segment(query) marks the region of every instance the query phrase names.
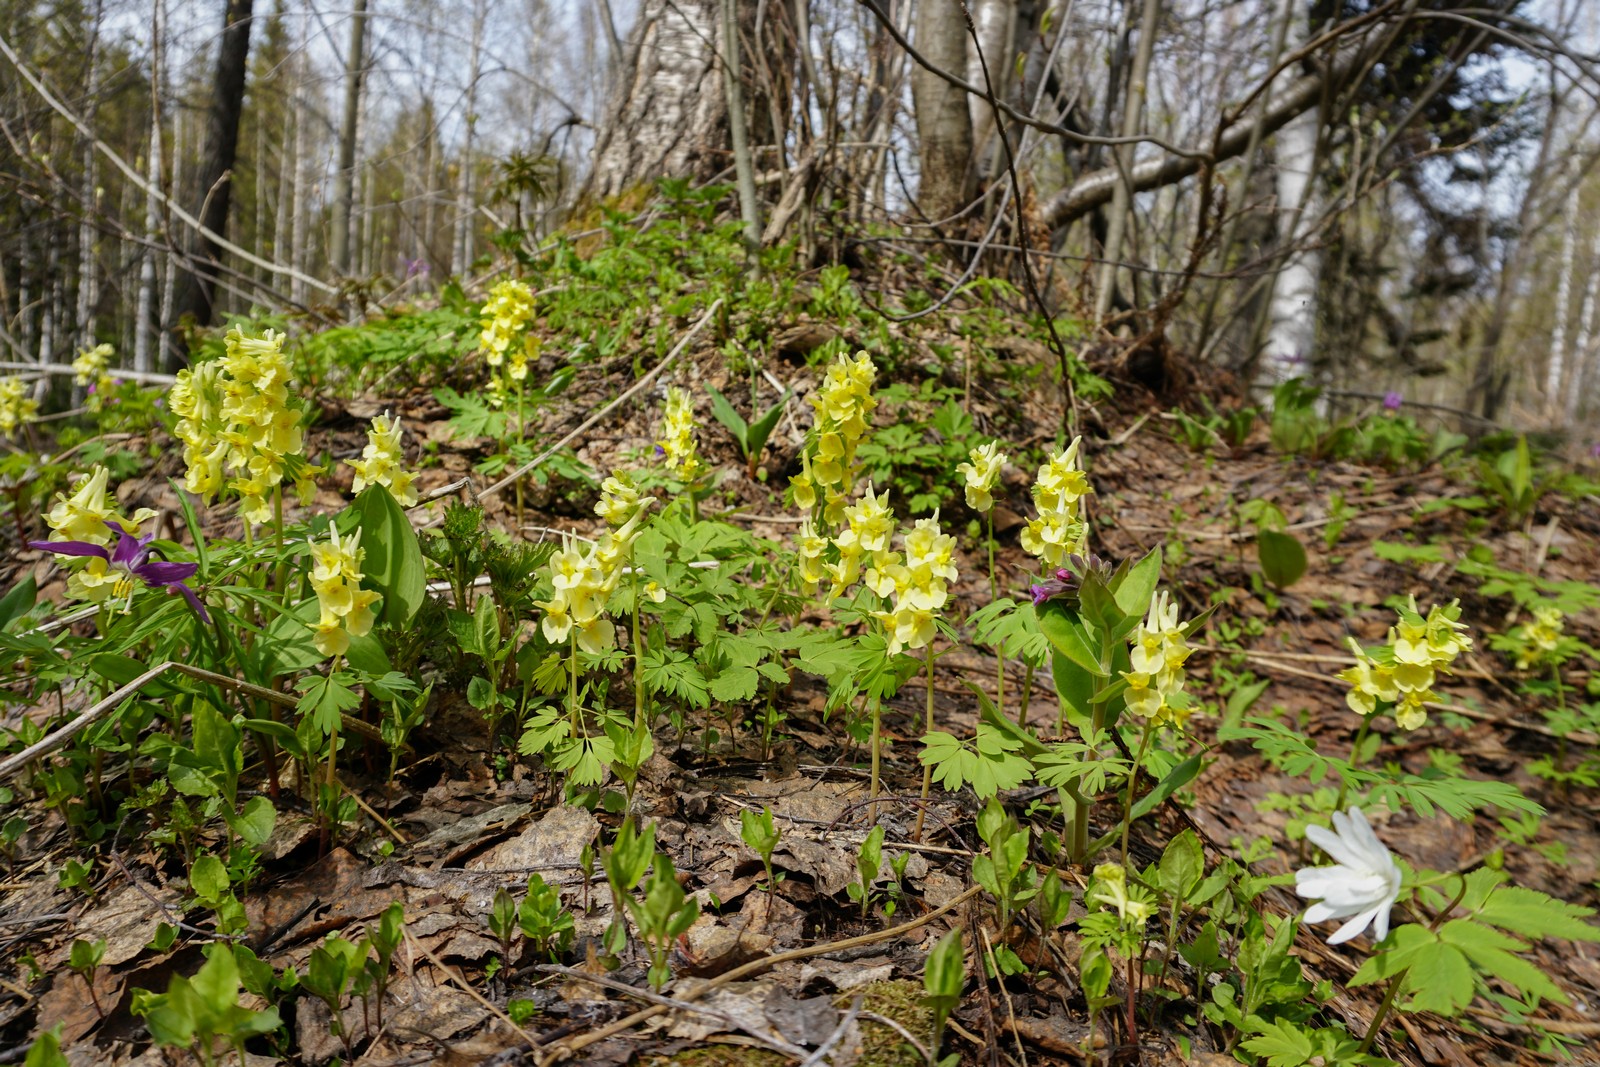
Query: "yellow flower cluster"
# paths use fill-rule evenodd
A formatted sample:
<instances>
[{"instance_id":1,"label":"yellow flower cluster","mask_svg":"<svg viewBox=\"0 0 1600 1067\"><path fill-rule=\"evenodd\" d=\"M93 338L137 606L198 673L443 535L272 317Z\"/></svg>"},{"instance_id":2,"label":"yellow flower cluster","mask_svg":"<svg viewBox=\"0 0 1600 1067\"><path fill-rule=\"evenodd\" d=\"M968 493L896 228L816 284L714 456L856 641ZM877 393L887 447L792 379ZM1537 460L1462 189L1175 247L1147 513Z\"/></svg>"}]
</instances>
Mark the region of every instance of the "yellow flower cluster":
<instances>
[{"instance_id":1,"label":"yellow flower cluster","mask_svg":"<svg viewBox=\"0 0 1600 1067\"><path fill-rule=\"evenodd\" d=\"M628 473L624 471L615 471L602 484L600 497L594 511L613 530L623 527L632 519L654 503L654 498L643 495Z\"/></svg>"},{"instance_id":2,"label":"yellow flower cluster","mask_svg":"<svg viewBox=\"0 0 1600 1067\"><path fill-rule=\"evenodd\" d=\"M1141 927L1155 912L1154 904L1129 893L1125 868L1118 864L1106 863L1096 866L1093 879L1095 890L1089 896L1089 901L1104 905L1117 911L1120 919Z\"/></svg>"},{"instance_id":3,"label":"yellow flower cluster","mask_svg":"<svg viewBox=\"0 0 1600 1067\"><path fill-rule=\"evenodd\" d=\"M141 536L143 524L156 516L157 512L148 508L140 508L127 517L119 516L113 504L107 498L108 470L96 464L89 475L77 482L70 494L58 493L52 507L45 517L46 523L59 540L85 542L107 548L119 535L119 530L109 525L108 519L134 538ZM78 564L69 575L66 593L70 598L101 602L114 593L119 582L126 579L125 572L111 567L107 559L94 556L78 557Z\"/></svg>"},{"instance_id":4,"label":"yellow flower cluster","mask_svg":"<svg viewBox=\"0 0 1600 1067\"><path fill-rule=\"evenodd\" d=\"M229 444L221 436L226 427L222 412L223 396L222 388L223 362L214 359L180 371L170 391L168 401L170 410L180 418L173 431L183 444L186 469L185 488L204 498L209 498L222 490L225 482L224 467Z\"/></svg>"},{"instance_id":5,"label":"yellow flower cluster","mask_svg":"<svg viewBox=\"0 0 1600 1067\"><path fill-rule=\"evenodd\" d=\"M992 442L969 451L970 462L959 464L957 469L965 475L965 496L968 506L981 513L987 513L993 506L992 490L997 481L1006 459L1005 455L999 452L999 442Z\"/></svg>"},{"instance_id":6,"label":"yellow flower cluster","mask_svg":"<svg viewBox=\"0 0 1600 1067\"><path fill-rule=\"evenodd\" d=\"M1367 717L1376 713L1380 702L1392 703L1395 721L1402 729L1415 730L1426 722L1425 704L1438 701L1433 689L1438 672L1448 673L1457 655L1472 648L1472 641L1463 634L1467 627L1459 621L1459 602L1433 607L1425 618L1418 612L1413 598L1408 608L1400 609L1396 626L1390 629L1387 647L1372 655L1353 640L1349 641L1357 663L1336 676L1352 685L1346 701L1355 712Z\"/></svg>"},{"instance_id":7,"label":"yellow flower cluster","mask_svg":"<svg viewBox=\"0 0 1600 1067\"><path fill-rule=\"evenodd\" d=\"M109 526L107 520L113 520L132 537L140 537L143 523L155 517L157 513L150 508L141 508L128 517L120 517L112 503L107 498L109 471L104 467L96 464L89 474L75 484L70 494L58 492L52 507L45 517L46 523L59 540L80 541L106 547L118 536L118 530Z\"/></svg>"},{"instance_id":8,"label":"yellow flower cluster","mask_svg":"<svg viewBox=\"0 0 1600 1067\"><path fill-rule=\"evenodd\" d=\"M508 374L512 381L521 381L526 377L528 360L537 350L537 340L525 333L526 328L532 321L535 309L533 293L525 283L508 278L494 286L481 310L482 327L480 335L480 344L488 364L497 371L509 360Z\"/></svg>"},{"instance_id":9,"label":"yellow flower cluster","mask_svg":"<svg viewBox=\"0 0 1600 1067\"><path fill-rule=\"evenodd\" d=\"M948 600L949 584L958 578L954 560L955 538L940 531L937 514L932 517L916 521L912 529L902 536L903 560L885 561L868 573L868 584L881 596L893 598L891 610L874 613L884 623L890 656L905 648L916 649L926 647L936 635L936 616Z\"/></svg>"},{"instance_id":10,"label":"yellow flower cluster","mask_svg":"<svg viewBox=\"0 0 1600 1067\"><path fill-rule=\"evenodd\" d=\"M861 350L853 359L841 353L827 371L823 382L811 400L816 413L814 451L809 450L802 456L803 472L790 483L796 505L805 511L815 508L819 488L824 494L823 521L830 527L840 524L854 485L857 448L870 427L872 414L877 403L872 391L877 370L868 354Z\"/></svg>"},{"instance_id":11,"label":"yellow flower cluster","mask_svg":"<svg viewBox=\"0 0 1600 1067\"><path fill-rule=\"evenodd\" d=\"M385 486L401 506L410 507L417 503L418 497L413 483L415 475L403 469L402 428L399 418L391 418L387 413L373 418L367 442L360 459L348 463L356 471L352 489L359 494L369 484L379 484Z\"/></svg>"},{"instance_id":12,"label":"yellow flower cluster","mask_svg":"<svg viewBox=\"0 0 1600 1067\"><path fill-rule=\"evenodd\" d=\"M19 428L33 420L37 413L38 405L31 395L26 382L16 377L0 378L0 435L13 436Z\"/></svg>"},{"instance_id":13,"label":"yellow flower cluster","mask_svg":"<svg viewBox=\"0 0 1600 1067\"><path fill-rule=\"evenodd\" d=\"M74 383L79 386L93 386L96 390L87 403L91 410L98 411L103 398L100 394L111 386L112 380L108 370L115 349L108 343L103 343L80 352L71 365L74 372Z\"/></svg>"},{"instance_id":14,"label":"yellow flower cluster","mask_svg":"<svg viewBox=\"0 0 1600 1067\"><path fill-rule=\"evenodd\" d=\"M822 564L823 571L831 580L830 600L839 598L861 578L863 562L868 562L871 575L899 559L891 549L895 525L887 491L881 498L876 495L874 486L868 483L861 501L844 509L843 516L847 524L832 541L839 552L836 562ZM869 585L877 580L869 575Z\"/></svg>"},{"instance_id":15,"label":"yellow flower cluster","mask_svg":"<svg viewBox=\"0 0 1600 1067\"><path fill-rule=\"evenodd\" d=\"M1535 606L1532 610L1534 620L1517 628L1517 635L1522 645L1518 652L1516 663L1518 670L1527 670L1532 666L1548 661L1555 652L1564 632L1564 613L1554 604Z\"/></svg>"},{"instance_id":16,"label":"yellow flower cluster","mask_svg":"<svg viewBox=\"0 0 1600 1067\"><path fill-rule=\"evenodd\" d=\"M322 654L328 656L341 655L348 650L350 638L364 636L370 632L376 618L372 606L380 594L360 587L364 550L360 545L361 530L357 530L346 539L341 538L336 528L330 528L328 543L311 542L312 566L311 583L319 601L319 621L313 625L315 645Z\"/></svg>"},{"instance_id":17,"label":"yellow flower cluster","mask_svg":"<svg viewBox=\"0 0 1600 1067\"><path fill-rule=\"evenodd\" d=\"M615 627L606 613L607 602L620 581L645 512L645 506L638 506L622 525L609 531L584 551L578 551L572 538L565 538L561 549L550 560L553 591L552 600L536 602L545 612L541 625L545 638L554 643L562 643L575 633L578 647L591 654L597 654L612 646L615 640ZM658 603L665 600L665 591L651 583L643 590L646 596Z\"/></svg>"},{"instance_id":18,"label":"yellow flower cluster","mask_svg":"<svg viewBox=\"0 0 1600 1067\"><path fill-rule=\"evenodd\" d=\"M1178 617L1178 607L1163 589L1153 597L1147 618L1130 637L1130 670L1121 674L1128 684L1125 697L1128 709L1159 726L1170 725L1182 730L1190 713L1190 699L1184 691L1185 675L1183 667L1192 650L1186 642Z\"/></svg>"},{"instance_id":19,"label":"yellow flower cluster","mask_svg":"<svg viewBox=\"0 0 1600 1067\"><path fill-rule=\"evenodd\" d=\"M796 537L796 547L799 569L799 578L804 594L810 596L816 593L822 580L827 576L827 566L823 558L829 542L827 538L818 534L812 520L808 515L802 522Z\"/></svg>"},{"instance_id":20,"label":"yellow flower cluster","mask_svg":"<svg viewBox=\"0 0 1600 1067\"><path fill-rule=\"evenodd\" d=\"M668 468L685 482L692 481L703 467L697 455L693 400L687 391L678 387L670 387L667 392L661 438L657 443L664 456Z\"/></svg>"},{"instance_id":21,"label":"yellow flower cluster","mask_svg":"<svg viewBox=\"0 0 1600 1067\"><path fill-rule=\"evenodd\" d=\"M1081 499L1093 492L1079 461L1081 437L1074 439L1066 449L1040 468L1032 493L1039 514L1023 531L1020 538L1022 546L1026 551L1040 558L1052 569L1062 567L1067 555L1087 555L1088 529L1082 515Z\"/></svg>"},{"instance_id":22,"label":"yellow flower cluster","mask_svg":"<svg viewBox=\"0 0 1600 1067\"><path fill-rule=\"evenodd\" d=\"M290 405L290 367L282 352L284 336L268 328L261 338L247 337L237 325L226 334L224 358L181 370L169 396L169 407L179 418L173 432L183 443L186 466L185 487L207 500L227 485L241 495L241 514L248 523L261 524L274 518L269 498L290 471L302 498L309 498L314 489L311 479L318 470L297 460L304 447L300 410Z\"/></svg>"}]
</instances>

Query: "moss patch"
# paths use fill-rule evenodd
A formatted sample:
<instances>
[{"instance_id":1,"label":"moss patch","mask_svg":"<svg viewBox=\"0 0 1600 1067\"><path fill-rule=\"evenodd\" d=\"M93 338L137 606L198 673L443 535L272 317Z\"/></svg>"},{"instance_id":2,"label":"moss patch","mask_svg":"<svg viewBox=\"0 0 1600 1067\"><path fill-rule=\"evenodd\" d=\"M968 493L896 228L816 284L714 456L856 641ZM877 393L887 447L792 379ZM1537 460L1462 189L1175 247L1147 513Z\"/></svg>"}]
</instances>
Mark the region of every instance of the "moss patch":
<instances>
[{"instance_id":1,"label":"moss patch","mask_svg":"<svg viewBox=\"0 0 1600 1067\"><path fill-rule=\"evenodd\" d=\"M933 1014L923 1001L925 993L920 983L909 981L882 981L868 984L841 994L835 1001L836 1006L847 1011L856 996L862 997L861 1009L894 1020L926 1046L933 1040ZM857 1067L925 1067L925 1058L900 1033L891 1027L868 1020L861 1020L864 1049Z\"/></svg>"}]
</instances>

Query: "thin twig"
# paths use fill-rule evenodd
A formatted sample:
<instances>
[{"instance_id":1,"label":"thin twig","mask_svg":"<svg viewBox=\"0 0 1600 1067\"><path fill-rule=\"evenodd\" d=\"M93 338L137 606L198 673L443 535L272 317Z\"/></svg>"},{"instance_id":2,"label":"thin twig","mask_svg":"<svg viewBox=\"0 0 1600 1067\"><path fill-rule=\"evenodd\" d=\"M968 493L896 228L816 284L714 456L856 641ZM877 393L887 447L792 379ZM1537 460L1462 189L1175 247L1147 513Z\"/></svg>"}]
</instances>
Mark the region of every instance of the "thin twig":
<instances>
[{"instance_id":1,"label":"thin twig","mask_svg":"<svg viewBox=\"0 0 1600 1067\"><path fill-rule=\"evenodd\" d=\"M408 931L403 931L406 942L426 958L445 975L448 980L502 1021L531 1046L537 1046L538 1042L536 1038L510 1018L506 1013L481 995L466 981L435 954L420 942Z\"/></svg>"}]
</instances>

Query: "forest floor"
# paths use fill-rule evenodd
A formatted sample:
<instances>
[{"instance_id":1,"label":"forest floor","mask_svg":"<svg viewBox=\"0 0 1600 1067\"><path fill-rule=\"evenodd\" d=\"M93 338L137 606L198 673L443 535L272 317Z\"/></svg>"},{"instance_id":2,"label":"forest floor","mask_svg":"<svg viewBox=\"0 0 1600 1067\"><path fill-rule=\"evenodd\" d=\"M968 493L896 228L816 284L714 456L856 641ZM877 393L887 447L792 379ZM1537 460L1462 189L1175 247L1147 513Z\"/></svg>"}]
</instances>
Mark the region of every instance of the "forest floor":
<instances>
[{"instance_id":1,"label":"forest floor","mask_svg":"<svg viewBox=\"0 0 1600 1067\"><path fill-rule=\"evenodd\" d=\"M920 982L926 951L953 926L980 945L993 924L970 894L976 801L935 790L922 840L913 841L925 683L914 677L885 706L886 852L910 852L897 910L865 917L847 893L870 821L865 753L823 716L826 686L799 677L781 693L779 741L765 759L757 736L725 729L713 745L661 731L634 798L703 914L678 943L667 1001L645 995L643 953L607 973L597 943L613 912L603 876L583 874L583 853L618 816L562 804L558 784L524 759L498 775L481 717L460 693L436 692L432 713L410 740L418 756L391 782L381 749L345 768L344 781L367 813L330 847L287 787L247 908L245 943L276 968L297 967L330 932L355 938L395 899L404 902L406 934L381 1020L351 1001L338 1037L322 1002L302 997L287 1018L295 1063L324 1063L353 1049L363 1065L551 1062L573 1043L579 1063L777 1064L799 1060L868 1066L924 1062L906 1038L931 1038ZM1589 581L1600 572L1600 501L1549 497L1521 528L1489 528L1438 502L1466 491L1436 468L1408 473L1274 453L1260 425L1240 448L1194 452L1174 438L1171 419L1152 396L1130 388L1086 425L1096 553L1119 560L1165 546L1165 583L1185 600L1185 615L1222 603L1189 664L1190 688L1215 712L1247 675L1269 682L1255 710L1277 706L1329 752L1345 752L1357 725L1335 673L1349 664L1346 637L1379 643L1393 619L1390 598L1411 594L1423 605L1460 598L1475 635L1510 628L1510 602L1485 596L1453 564L1484 543L1502 564L1554 581ZM77 855L55 810L37 810L5 877L0 924L9 977L0 981L0 1026L20 1055L31 1034L57 1024L70 1062L125 1065L188 1061L148 1045L128 1003L133 988L159 989L201 960L195 939L164 955L146 950L159 925L184 915L185 894L168 858L130 835L99 842L93 894L62 888L57 873ZM1443 687L1448 705L1416 732L1388 737L1377 758L1421 773L1446 758L1470 776L1511 781L1549 813L1520 838L1492 821L1373 813L1380 837L1411 863L1449 871L1473 866L1498 851L1513 881L1590 908L1600 904L1600 827L1594 789L1558 789L1525 769L1556 744L1538 698L1526 695L1509 663L1482 640ZM945 1048L970 1064L1229 1063L1218 1028L1196 1020L1195 991L1177 971L1164 1009L1147 997L1134 1049L1111 1011L1092 1036L1076 982L1074 933L1015 942L1036 975L969 985ZM1257 870L1279 874L1298 865L1283 832L1291 814L1271 798L1307 789L1238 743L1213 745L1191 796L1134 825L1131 855L1142 867L1186 824L1200 833L1209 857L1232 855L1259 837L1275 844ZM468 474L487 442L451 439L440 407L421 391L324 404L317 441L341 456L360 449L364 418L391 407L435 454L418 483L425 492ZM1483 1012L1464 1025L1403 1014L1376 1050L1404 1064L1537 1064L1555 1059L1526 1047L1526 1034ZM558 887L576 917L577 941L564 969L499 943L487 924L498 888L519 892L533 871ZM1600 1063L1600 947L1584 943L1533 957L1570 997L1571 1006L1542 1005L1541 1026L1571 1038L1573 1063ZM1252 540L1236 509L1251 498L1273 502L1310 549L1309 572L1282 593L1261 592ZM706 418L702 448L738 476L723 484L723 519L785 544L797 528L772 486L746 481L728 439ZM996 698L994 661L963 645L936 661L934 712L941 729L966 737L979 717L974 684ZM655 406L624 404L578 443L577 457L602 472L653 446ZM1016 543L1032 470L1011 470L997 522L1001 589L1023 591L1036 567ZM586 374L540 416L545 435L572 428L627 384L625 366ZM977 381L970 403L977 426L1032 424L1047 442L1059 420L1053 396L1034 392L1023 410ZM588 499L531 496L521 522L526 538L597 529ZM1343 987L1362 959L1352 946L1328 947L1325 929L1303 928L1295 946L1309 977ZM770 450L775 474L798 449L818 372L800 362L781 366L796 396ZM1031 684L1031 728L1053 735L1056 703L1049 676L1010 665L1003 710L1015 716L1024 684ZM176 511L173 449L124 487L123 504ZM771 861L783 879L768 893L760 859L740 839L740 813L770 807L782 836ZM974 608L990 598L984 558L966 536L953 601ZM1326 1007L1361 1035L1381 996L1377 986L1337 995ZM673 373L693 385L728 385L722 355L707 343ZM67 959L75 938L106 939L91 998ZM1442 544L1438 560L1394 563L1378 555L1375 543ZM61 590L47 556L20 551L7 583L30 570L52 596ZM1293 917L1304 905L1282 886L1268 891L1266 910ZM494 525L516 526L509 493L486 501ZM1005 795L1025 821L1038 788ZM1592 615L1569 623L1590 644L1599 640ZM537 1009L518 1025L505 1011L519 997ZM1190 720L1202 742L1214 738L1215 716ZM1580 691L1594 666L1577 663L1567 681ZM246 770L245 791L267 788L257 766ZM338 508L344 498L329 484L318 504ZM1595 737L1569 738L1575 759ZM1067 871L1081 896L1088 871ZM881 407L880 429L903 416Z\"/></svg>"}]
</instances>

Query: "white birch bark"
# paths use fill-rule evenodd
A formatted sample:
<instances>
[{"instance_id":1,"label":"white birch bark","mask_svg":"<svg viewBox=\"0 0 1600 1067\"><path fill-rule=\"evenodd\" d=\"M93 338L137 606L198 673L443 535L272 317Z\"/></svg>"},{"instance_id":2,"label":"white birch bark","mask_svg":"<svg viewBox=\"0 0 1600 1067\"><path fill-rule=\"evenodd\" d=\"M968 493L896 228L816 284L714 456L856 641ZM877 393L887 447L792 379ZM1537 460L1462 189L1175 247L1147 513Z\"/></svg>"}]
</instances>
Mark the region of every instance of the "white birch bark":
<instances>
[{"instance_id":1,"label":"white birch bark","mask_svg":"<svg viewBox=\"0 0 1600 1067\"><path fill-rule=\"evenodd\" d=\"M160 91L162 84L163 0L154 0L152 7L152 95L146 176L148 185L145 207L144 234L146 243L142 253L135 314L133 368L140 373L152 372L155 364L152 342L156 316L158 249L162 241L162 205L161 201L163 145L161 126Z\"/></svg>"},{"instance_id":2,"label":"white birch bark","mask_svg":"<svg viewBox=\"0 0 1600 1067\"><path fill-rule=\"evenodd\" d=\"M1571 365L1567 372L1568 382L1562 397L1562 409L1563 424L1570 427L1575 425L1580 414L1580 403L1587 391L1596 387L1596 359L1595 342L1596 316L1600 309L1600 223L1593 228L1588 256L1586 280L1579 315L1578 327L1573 346Z\"/></svg>"},{"instance_id":3,"label":"white birch bark","mask_svg":"<svg viewBox=\"0 0 1600 1067\"><path fill-rule=\"evenodd\" d=\"M460 276L465 276L472 260L475 207L473 181L473 145L476 120L477 94L480 75L482 38L487 11L487 0L474 0L474 8L469 60L468 83L466 88L464 136L459 165L457 189L457 214L455 222L453 272Z\"/></svg>"},{"instance_id":4,"label":"white birch bark","mask_svg":"<svg viewBox=\"0 0 1600 1067\"><path fill-rule=\"evenodd\" d=\"M298 114L295 125L293 172L293 212L290 241L289 262L299 273L309 273L307 242L309 225L310 148L307 135L310 124L306 119L306 112L310 102L306 87L304 64L297 64L295 108ZM298 273L291 283L291 300L302 307L306 304L307 286Z\"/></svg>"},{"instance_id":5,"label":"white birch bark","mask_svg":"<svg viewBox=\"0 0 1600 1067\"><path fill-rule=\"evenodd\" d=\"M96 237L93 219L98 212L100 196L98 154L93 145L86 140L83 146L84 159L81 192L82 214L78 234L79 278L76 321L78 344L85 348L95 345L95 320L99 297ZM86 120L90 129L96 127L101 80L98 57L103 5L103 0L97 0L94 7L88 44L87 109Z\"/></svg>"},{"instance_id":6,"label":"white birch bark","mask_svg":"<svg viewBox=\"0 0 1600 1067\"><path fill-rule=\"evenodd\" d=\"M1268 322L1257 378L1265 384L1274 385L1308 373L1315 345L1317 312L1317 282L1320 269L1320 255L1310 248L1291 251L1272 284L1269 297ZM1312 108L1296 116L1277 133L1275 140L1277 209L1282 247L1296 249L1321 211L1314 181L1320 120L1319 110ZM1308 28L1301 15L1291 18L1285 39L1290 52L1305 42ZM1293 0L1281 0L1280 15Z\"/></svg>"},{"instance_id":7,"label":"white birch bark","mask_svg":"<svg viewBox=\"0 0 1600 1067\"><path fill-rule=\"evenodd\" d=\"M1581 181L1574 167L1568 167L1568 179L1571 183L1565 206L1555 304L1544 388L1546 411L1557 420L1563 408L1560 394L1566 367L1567 343L1567 327L1570 309L1578 236Z\"/></svg>"}]
</instances>

